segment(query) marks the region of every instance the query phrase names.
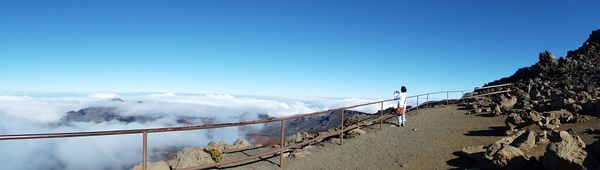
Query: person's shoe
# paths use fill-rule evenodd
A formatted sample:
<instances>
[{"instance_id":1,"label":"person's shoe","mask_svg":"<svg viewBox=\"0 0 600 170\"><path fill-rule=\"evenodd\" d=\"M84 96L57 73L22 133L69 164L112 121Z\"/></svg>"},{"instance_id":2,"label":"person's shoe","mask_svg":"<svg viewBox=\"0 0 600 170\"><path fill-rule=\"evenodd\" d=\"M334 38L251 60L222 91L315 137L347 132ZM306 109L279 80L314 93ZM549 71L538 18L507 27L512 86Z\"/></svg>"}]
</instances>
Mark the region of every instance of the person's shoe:
<instances>
[{"instance_id":1,"label":"person's shoe","mask_svg":"<svg viewBox=\"0 0 600 170\"><path fill-rule=\"evenodd\" d=\"M402 128L405 124L403 123L401 124Z\"/></svg>"}]
</instances>

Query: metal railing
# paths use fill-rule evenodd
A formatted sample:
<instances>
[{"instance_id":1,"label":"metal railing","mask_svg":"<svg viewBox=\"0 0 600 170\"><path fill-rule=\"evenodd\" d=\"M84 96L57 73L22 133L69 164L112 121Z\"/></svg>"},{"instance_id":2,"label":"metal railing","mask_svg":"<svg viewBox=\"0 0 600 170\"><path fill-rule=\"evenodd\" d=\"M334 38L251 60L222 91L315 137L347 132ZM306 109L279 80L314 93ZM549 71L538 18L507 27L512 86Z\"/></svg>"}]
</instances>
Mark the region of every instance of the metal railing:
<instances>
[{"instance_id":1,"label":"metal railing","mask_svg":"<svg viewBox=\"0 0 600 170\"><path fill-rule=\"evenodd\" d=\"M479 94L467 97L470 98L472 98L486 96L497 94L510 92L511 91L510 87L514 84L512 83L505 83L507 84L502 84L498 85L488 86L479 88L475 88L473 91L475 92L480 91L482 91L486 89L496 88L500 88L501 89L508 86L510 88L507 90L494 91L488 92L484 92L483 94Z\"/></svg>"},{"instance_id":2,"label":"metal railing","mask_svg":"<svg viewBox=\"0 0 600 170\"><path fill-rule=\"evenodd\" d=\"M236 163L265 156L279 153L280 159L279 167L283 168L283 154L286 150L306 145L316 141L324 139L333 136L340 136L340 145L343 145L343 133L361 126L379 121L379 129L382 129L383 120L396 116L393 114L384 115L384 102L389 102L397 100L396 98L378 101L322 111L280 118L276 118L260 120L229 123L213 124L192 126L178 127L153 128L139 129L117 130L81 132L59 133L27 134L5 135L0 135L0 141L5 140L43 139L48 138L58 138L79 137L100 136L134 134L143 134L142 159L142 169L146 169L148 152L147 154L148 133L172 132L219 128L276 122L281 122L281 135L279 149L247 157L231 160L227 160L211 164L187 168L185 169L202 169L220 166L221 165ZM334 112L335 111L341 111L341 126L340 130L324 135L318 136L312 139L300 143L296 143L285 147L285 121L300 118ZM375 104L381 105L377 118L360 122L356 124L347 126L344 125L344 111L350 109ZM425 104L429 104L429 95L446 93L446 104L448 104L449 98L449 93L455 93L460 92L464 95L464 91L472 91L470 90L464 90L460 91L446 91L422 94L407 97L407 99L412 98L416 98L417 107L407 109L407 111L414 110L418 113L419 105L419 96L427 96Z\"/></svg>"}]
</instances>

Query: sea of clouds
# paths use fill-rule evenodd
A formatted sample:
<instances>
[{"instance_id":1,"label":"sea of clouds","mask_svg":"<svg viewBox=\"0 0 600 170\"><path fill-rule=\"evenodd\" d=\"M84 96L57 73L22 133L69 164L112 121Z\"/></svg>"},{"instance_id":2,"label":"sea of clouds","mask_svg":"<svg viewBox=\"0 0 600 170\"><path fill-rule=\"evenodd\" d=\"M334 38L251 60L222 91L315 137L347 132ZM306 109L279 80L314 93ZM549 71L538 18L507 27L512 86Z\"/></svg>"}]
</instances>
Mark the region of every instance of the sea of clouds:
<instances>
[{"instance_id":1,"label":"sea of clouds","mask_svg":"<svg viewBox=\"0 0 600 170\"><path fill-rule=\"evenodd\" d=\"M70 132L131 129L186 126L190 124L178 124L178 118L187 117L208 118L214 123L224 123L254 120L258 120L260 114L267 115L271 117L283 117L338 108L376 101L372 99L348 98L318 98L300 97L296 98L222 95L218 94L185 94L165 93L157 94L131 93L127 94L99 93L90 94L74 93L50 93L46 94L0 94L0 135ZM5 169L128 169L142 161L142 134L137 134L123 135L47 139L9 140L0 140L0 161ZM151 133L148 137L148 151L156 152L170 148L178 148L186 146L203 146L212 141L224 141L230 144L237 139L243 137L249 129L259 130L264 125L259 124L248 126L166 133ZM149 116L157 119L155 121L141 122L123 122L115 120L106 122L80 122L60 123L62 118L70 111L77 111L84 108L97 106L110 107L117 107L120 114L124 116ZM381 104L376 104L352 109L368 113L375 113L381 108ZM385 102L384 108L395 106L396 102ZM113 101L116 97L124 101ZM203 124L202 120L192 123Z\"/></svg>"}]
</instances>

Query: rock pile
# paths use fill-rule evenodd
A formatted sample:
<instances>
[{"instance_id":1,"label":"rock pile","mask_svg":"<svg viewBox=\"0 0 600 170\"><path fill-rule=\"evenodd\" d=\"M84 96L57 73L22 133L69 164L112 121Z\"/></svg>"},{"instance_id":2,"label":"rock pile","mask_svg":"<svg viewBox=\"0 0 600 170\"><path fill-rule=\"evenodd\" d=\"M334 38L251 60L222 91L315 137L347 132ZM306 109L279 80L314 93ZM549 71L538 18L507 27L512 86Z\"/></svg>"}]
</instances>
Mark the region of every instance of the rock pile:
<instances>
[{"instance_id":1,"label":"rock pile","mask_svg":"<svg viewBox=\"0 0 600 170\"><path fill-rule=\"evenodd\" d=\"M545 51L539 54L539 61L532 66L519 69L516 73L511 76L484 85L489 86L510 83L514 83L511 87L511 92L507 95L500 95L493 99L494 104L503 107L521 109L532 109L540 112L564 109L574 114L583 114L600 116L600 103L597 101L600 97L600 30L595 30L590 34L590 38L578 49L574 51L569 51L567 56L557 59L550 51ZM511 114L510 110L502 110L500 107L500 111L506 111L499 114Z\"/></svg>"},{"instance_id":2,"label":"rock pile","mask_svg":"<svg viewBox=\"0 0 600 170\"><path fill-rule=\"evenodd\" d=\"M554 131L550 134L546 134L546 131L539 133L528 130L518 132L514 135L500 139L492 144L485 146L472 146L463 148L460 152L461 154L477 161L477 167L484 169L584 169L589 168L593 169L598 167L598 155L589 154L585 151L586 145L580 138L565 131Z\"/></svg>"},{"instance_id":3,"label":"rock pile","mask_svg":"<svg viewBox=\"0 0 600 170\"><path fill-rule=\"evenodd\" d=\"M471 113L489 112L489 116L506 115L505 124L510 129L506 134L514 134L487 146L466 147L460 152L465 156L476 159L480 168L490 169L597 169L600 155L599 146L586 150L586 145L577 135L564 131L559 131L561 124L583 122L589 120L589 116L600 116L600 30L594 30L589 38L578 50L569 51L567 56L557 59L548 50L540 53L538 62L532 66L519 69L514 75L486 84L486 86L490 86L511 83L511 86L493 88L477 91L479 93L487 93L495 91L510 90L509 92L488 97L473 97L462 100L462 106ZM537 126L539 131L525 130L518 130L531 125Z\"/></svg>"},{"instance_id":4,"label":"rock pile","mask_svg":"<svg viewBox=\"0 0 600 170\"><path fill-rule=\"evenodd\" d=\"M240 138L233 143L233 145L229 145L224 142L211 142L205 147L187 147L183 148L177 152L174 158L165 161L151 162L146 163L149 170L162 170L179 169L183 169L191 167L200 166L210 164L222 161L225 155L221 150L235 150L249 148L254 146L249 143L244 139ZM142 166L141 163L132 168L132 170L141 170Z\"/></svg>"},{"instance_id":5,"label":"rock pile","mask_svg":"<svg viewBox=\"0 0 600 170\"><path fill-rule=\"evenodd\" d=\"M486 84L488 86L510 83L513 85L509 86L483 89L475 92L484 93L509 89L508 93L494 95L490 98L486 97L476 97L463 100L463 106L472 113L489 112L491 116L504 115L509 115L504 123L512 130L534 124L538 125L545 130L551 130L559 128L561 124L582 122L588 120L585 115L600 116L600 78L600 33L600 29L592 32L589 39L579 49L569 52L567 57L555 58L548 50L540 53L538 62L532 66L519 69L514 75Z\"/></svg>"}]
</instances>

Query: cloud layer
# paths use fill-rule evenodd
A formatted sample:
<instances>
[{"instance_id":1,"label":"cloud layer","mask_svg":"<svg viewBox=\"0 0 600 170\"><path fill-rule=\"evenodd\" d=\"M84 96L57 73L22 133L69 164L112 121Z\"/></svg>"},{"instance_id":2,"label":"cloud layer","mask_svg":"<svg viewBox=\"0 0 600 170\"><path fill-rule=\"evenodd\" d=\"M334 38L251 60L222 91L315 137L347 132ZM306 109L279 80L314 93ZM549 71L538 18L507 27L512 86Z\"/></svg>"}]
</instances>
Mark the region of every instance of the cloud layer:
<instances>
[{"instance_id":1,"label":"cloud layer","mask_svg":"<svg viewBox=\"0 0 600 170\"><path fill-rule=\"evenodd\" d=\"M201 124L208 120L212 123L219 123L258 120L261 113L274 117L282 117L337 108L369 102L374 100L360 99L314 98L286 98L224 95L212 94L201 95L165 93L161 94L121 94L99 93L86 95L69 95L34 97L5 95L0 97L0 134L46 133L109 130L183 126L191 124ZM126 135L27 140L11 141L0 141L0 148L3 152L0 156L0 162L6 162L5 169L127 169L141 161L142 145L142 134L137 134ZM235 127L168 133L157 133L149 134L149 151L156 152L171 148L176 148L186 146L202 146L211 141L224 141L230 144L235 140L243 136L248 129L259 129L263 126L259 124L246 127ZM116 107L122 116L149 116L157 119L149 122L133 122L127 123L114 120L100 123L90 122L73 122L66 124L60 124L62 117L69 111L76 111L80 109L93 106ZM378 104L352 109L374 114L382 106ZM204 119L194 119L183 125L179 120L183 117L202 118ZM394 106L394 102L387 102L384 107ZM112 100L117 97L124 101Z\"/></svg>"}]
</instances>

